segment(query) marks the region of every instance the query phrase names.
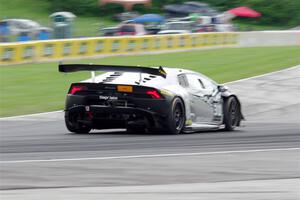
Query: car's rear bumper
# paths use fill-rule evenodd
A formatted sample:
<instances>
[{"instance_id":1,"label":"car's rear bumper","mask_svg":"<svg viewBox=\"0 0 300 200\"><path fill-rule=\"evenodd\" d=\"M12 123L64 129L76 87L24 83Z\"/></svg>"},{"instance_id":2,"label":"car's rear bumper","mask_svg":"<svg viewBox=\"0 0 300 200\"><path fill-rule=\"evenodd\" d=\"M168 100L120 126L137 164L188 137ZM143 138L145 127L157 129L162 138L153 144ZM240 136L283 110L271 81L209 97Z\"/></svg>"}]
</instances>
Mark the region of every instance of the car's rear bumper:
<instances>
[{"instance_id":1,"label":"car's rear bumper","mask_svg":"<svg viewBox=\"0 0 300 200\"><path fill-rule=\"evenodd\" d=\"M137 124L141 125L142 124L146 127L161 128L163 120L165 117L163 114L140 108L125 107L115 106L89 105L79 105L71 107L67 110L65 116L67 119L71 115L75 113L81 113L82 117L80 122L90 126L97 129L116 128L126 128L130 124Z\"/></svg>"},{"instance_id":2,"label":"car's rear bumper","mask_svg":"<svg viewBox=\"0 0 300 200\"><path fill-rule=\"evenodd\" d=\"M169 111L171 99L156 99L136 98L132 98L128 97L124 98L119 98L119 100L110 102L105 100L99 100L99 95L69 95L71 94L67 95L65 110L69 110L75 108L73 107L88 106L93 106L97 110L100 112L103 110L111 111L112 110L116 110L120 108L120 107L124 108L125 107L127 109L121 109L122 111L126 110L129 112L133 109L137 110L139 113L138 109L144 111L148 113L156 113L162 115L167 115ZM118 102L124 102L122 105L118 104ZM104 108L106 107L111 107L109 108Z\"/></svg>"}]
</instances>

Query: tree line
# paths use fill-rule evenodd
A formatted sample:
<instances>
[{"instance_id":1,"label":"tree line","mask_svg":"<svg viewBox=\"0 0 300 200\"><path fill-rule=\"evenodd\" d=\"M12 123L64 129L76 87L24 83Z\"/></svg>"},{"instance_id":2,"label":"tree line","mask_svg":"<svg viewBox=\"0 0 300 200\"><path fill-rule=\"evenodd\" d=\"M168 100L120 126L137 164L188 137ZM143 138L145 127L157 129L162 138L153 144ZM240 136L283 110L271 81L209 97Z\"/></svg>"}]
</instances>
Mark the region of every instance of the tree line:
<instances>
[{"instance_id":1,"label":"tree line","mask_svg":"<svg viewBox=\"0 0 300 200\"><path fill-rule=\"evenodd\" d=\"M262 13L263 16L259 19L251 20L250 19L251 23L275 25L295 26L300 25L300 0L202 0L198 2L205 2L209 4L220 11L225 11L232 8L240 6L247 6L257 11ZM50 8L49 8L51 12L64 10L72 12L77 15L94 16L110 16L113 14L119 13L124 11L120 5L113 4L109 4L104 6L99 6L99 1L95 0L48 0L50 4ZM143 6L139 5L134 6L134 10L143 13L163 13L162 9L164 5L169 4L179 4L185 2L185 0L152 0L152 8L144 8Z\"/></svg>"}]
</instances>

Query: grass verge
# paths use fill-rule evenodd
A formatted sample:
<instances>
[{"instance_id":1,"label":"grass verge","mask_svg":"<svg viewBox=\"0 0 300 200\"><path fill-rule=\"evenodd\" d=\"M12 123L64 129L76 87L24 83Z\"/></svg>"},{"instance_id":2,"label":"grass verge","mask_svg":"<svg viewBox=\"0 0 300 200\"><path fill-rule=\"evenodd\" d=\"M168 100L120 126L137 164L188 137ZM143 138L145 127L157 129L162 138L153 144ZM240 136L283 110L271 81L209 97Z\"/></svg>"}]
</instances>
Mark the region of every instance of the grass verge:
<instances>
[{"instance_id":1,"label":"grass verge","mask_svg":"<svg viewBox=\"0 0 300 200\"><path fill-rule=\"evenodd\" d=\"M152 55L135 56L111 57L99 59L75 61L71 63L90 63L113 64L132 65L155 66L166 66L190 69L204 74L221 83L236 80L286 68L300 64L300 59L299 55L300 49L299 45L289 47L271 47L249 48L233 48L198 51ZM50 63L28 64L12 66L0 66L0 117L43 112L63 109L65 95L70 83L88 78L90 76L88 72L84 72L69 74L64 74L58 73L57 68L58 63L54 62Z\"/></svg>"}]
</instances>

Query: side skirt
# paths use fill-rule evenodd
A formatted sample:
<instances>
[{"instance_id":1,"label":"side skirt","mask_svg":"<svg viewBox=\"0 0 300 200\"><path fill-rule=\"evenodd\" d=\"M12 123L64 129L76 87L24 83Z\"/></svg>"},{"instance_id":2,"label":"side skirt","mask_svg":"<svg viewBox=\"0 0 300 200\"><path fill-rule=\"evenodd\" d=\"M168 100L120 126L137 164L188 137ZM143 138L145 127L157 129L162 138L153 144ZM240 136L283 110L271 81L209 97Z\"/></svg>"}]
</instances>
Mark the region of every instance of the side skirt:
<instances>
[{"instance_id":1,"label":"side skirt","mask_svg":"<svg viewBox=\"0 0 300 200\"><path fill-rule=\"evenodd\" d=\"M188 133L200 131L207 131L218 130L224 128L224 125L220 125L204 124L193 124L189 126L185 126L183 130L184 133Z\"/></svg>"}]
</instances>

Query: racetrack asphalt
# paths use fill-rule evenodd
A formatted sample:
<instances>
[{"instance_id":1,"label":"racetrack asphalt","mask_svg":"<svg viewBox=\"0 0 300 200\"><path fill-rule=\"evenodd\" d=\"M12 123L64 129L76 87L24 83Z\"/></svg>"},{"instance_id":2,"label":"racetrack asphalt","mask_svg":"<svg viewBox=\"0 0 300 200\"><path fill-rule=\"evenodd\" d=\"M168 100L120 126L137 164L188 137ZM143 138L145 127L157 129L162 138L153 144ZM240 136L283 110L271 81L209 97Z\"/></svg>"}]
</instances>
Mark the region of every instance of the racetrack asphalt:
<instances>
[{"instance_id":1,"label":"racetrack asphalt","mask_svg":"<svg viewBox=\"0 0 300 200\"><path fill-rule=\"evenodd\" d=\"M300 66L266 75L227 84L241 99L246 120L240 128L232 132L219 131L213 132L203 132L179 135L127 133L122 130L104 131L94 131L90 134L71 134L65 129L62 112L49 113L36 115L1 119L0 152L0 199L180 199L300 199Z\"/></svg>"}]
</instances>

